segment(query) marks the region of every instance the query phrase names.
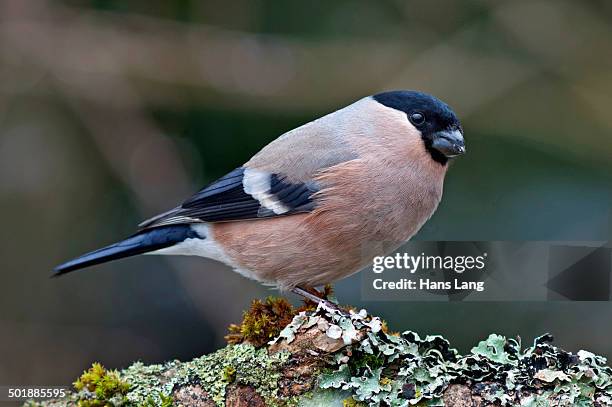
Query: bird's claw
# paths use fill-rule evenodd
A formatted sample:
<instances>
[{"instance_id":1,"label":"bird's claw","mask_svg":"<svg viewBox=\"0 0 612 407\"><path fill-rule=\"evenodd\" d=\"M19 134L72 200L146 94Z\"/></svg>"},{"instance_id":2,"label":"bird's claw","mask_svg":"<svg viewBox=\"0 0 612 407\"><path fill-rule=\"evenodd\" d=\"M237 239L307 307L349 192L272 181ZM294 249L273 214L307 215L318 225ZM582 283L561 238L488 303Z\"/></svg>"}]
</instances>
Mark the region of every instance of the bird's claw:
<instances>
[{"instance_id":1,"label":"bird's claw","mask_svg":"<svg viewBox=\"0 0 612 407\"><path fill-rule=\"evenodd\" d=\"M337 304L323 297L325 297L331 294L331 286L327 287L321 292L313 288L308 289L300 287L296 287L292 288L292 292L304 298L306 302L312 302L318 306L322 306L324 309L337 312L343 315L348 315L348 313L344 310ZM315 292L320 295L312 293Z\"/></svg>"}]
</instances>

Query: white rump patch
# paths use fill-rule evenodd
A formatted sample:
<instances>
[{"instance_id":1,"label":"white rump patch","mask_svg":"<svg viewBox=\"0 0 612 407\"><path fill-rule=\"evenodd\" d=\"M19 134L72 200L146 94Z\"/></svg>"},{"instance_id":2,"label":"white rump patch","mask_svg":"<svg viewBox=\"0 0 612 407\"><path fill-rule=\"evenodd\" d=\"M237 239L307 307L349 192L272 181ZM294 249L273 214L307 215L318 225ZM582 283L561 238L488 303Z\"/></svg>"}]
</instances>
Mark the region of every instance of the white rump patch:
<instances>
[{"instance_id":1,"label":"white rump patch","mask_svg":"<svg viewBox=\"0 0 612 407\"><path fill-rule=\"evenodd\" d=\"M227 255L225 251L214 239L210 231L210 225L203 223L189 225L198 234L203 238L189 238L181 242L169 247L146 253L144 254L159 255L178 255L197 256L212 259L218 261L227 265L243 276L257 281L264 282L254 272L240 267Z\"/></svg>"},{"instance_id":2,"label":"white rump patch","mask_svg":"<svg viewBox=\"0 0 612 407\"><path fill-rule=\"evenodd\" d=\"M233 266L231 259L227 255L221 246L216 243L212 237L210 231L210 225L203 223L189 225L201 238L189 238L172 246L147 253L148 254L171 255L190 255L204 257L216 260L229 265Z\"/></svg>"},{"instance_id":3,"label":"white rump patch","mask_svg":"<svg viewBox=\"0 0 612 407\"><path fill-rule=\"evenodd\" d=\"M255 169L248 168L244 169L243 184L244 191L258 201L259 201L262 206L278 215L288 212L290 209L273 195L269 192L271 188L270 174Z\"/></svg>"}]
</instances>

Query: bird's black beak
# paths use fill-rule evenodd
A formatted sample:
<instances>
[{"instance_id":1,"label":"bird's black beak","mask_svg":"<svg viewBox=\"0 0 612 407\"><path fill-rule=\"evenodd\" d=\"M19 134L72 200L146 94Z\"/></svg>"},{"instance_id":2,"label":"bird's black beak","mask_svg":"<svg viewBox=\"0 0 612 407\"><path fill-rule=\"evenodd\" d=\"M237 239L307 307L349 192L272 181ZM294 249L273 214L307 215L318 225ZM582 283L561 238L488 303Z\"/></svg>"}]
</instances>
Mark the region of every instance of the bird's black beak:
<instances>
[{"instance_id":1,"label":"bird's black beak","mask_svg":"<svg viewBox=\"0 0 612 407\"><path fill-rule=\"evenodd\" d=\"M464 139L462 132L458 129L450 130L439 131L433 134L431 147L444 155L445 157L450 158L464 154L466 151Z\"/></svg>"}]
</instances>

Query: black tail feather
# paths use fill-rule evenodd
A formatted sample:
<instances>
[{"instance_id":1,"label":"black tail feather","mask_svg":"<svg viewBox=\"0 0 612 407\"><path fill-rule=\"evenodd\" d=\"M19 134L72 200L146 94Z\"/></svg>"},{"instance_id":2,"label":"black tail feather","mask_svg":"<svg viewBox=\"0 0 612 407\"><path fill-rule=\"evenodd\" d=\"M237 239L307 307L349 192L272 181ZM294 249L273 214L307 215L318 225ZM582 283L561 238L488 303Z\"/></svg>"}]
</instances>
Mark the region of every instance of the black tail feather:
<instances>
[{"instance_id":1,"label":"black tail feather","mask_svg":"<svg viewBox=\"0 0 612 407\"><path fill-rule=\"evenodd\" d=\"M75 270L110 261L150 252L172 246L189 238L202 238L188 224L167 226L142 231L124 240L100 249L85 254L79 257L57 266L54 270L54 276L59 276Z\"/></svg>"}]
</instances>

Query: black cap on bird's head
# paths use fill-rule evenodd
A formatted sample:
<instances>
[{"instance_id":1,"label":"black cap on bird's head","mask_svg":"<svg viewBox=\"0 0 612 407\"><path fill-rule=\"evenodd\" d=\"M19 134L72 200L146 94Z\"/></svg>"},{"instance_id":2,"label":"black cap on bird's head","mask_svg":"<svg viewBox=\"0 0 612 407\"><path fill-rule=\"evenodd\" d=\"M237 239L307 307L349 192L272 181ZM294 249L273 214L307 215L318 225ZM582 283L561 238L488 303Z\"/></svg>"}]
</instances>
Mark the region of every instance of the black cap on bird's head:
<instances>
[{"instance_id":1,"label":"black cap on bird's head","mask_svg":"<svg viewBox=\"0 0 612 407\"><path fill-rule=\"evenodd\" d=\"M412 125L420 131L425 147L435 161L445 165L448 159L466 153L462 127L457 117L451 108L440 100L428 94L415 91L400 90L380 93L372 96L374 100L385 106L404 112Z\"/></svg>"}]
</instances>

